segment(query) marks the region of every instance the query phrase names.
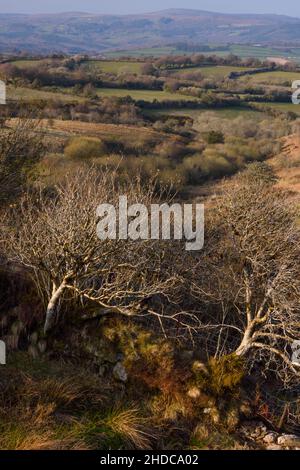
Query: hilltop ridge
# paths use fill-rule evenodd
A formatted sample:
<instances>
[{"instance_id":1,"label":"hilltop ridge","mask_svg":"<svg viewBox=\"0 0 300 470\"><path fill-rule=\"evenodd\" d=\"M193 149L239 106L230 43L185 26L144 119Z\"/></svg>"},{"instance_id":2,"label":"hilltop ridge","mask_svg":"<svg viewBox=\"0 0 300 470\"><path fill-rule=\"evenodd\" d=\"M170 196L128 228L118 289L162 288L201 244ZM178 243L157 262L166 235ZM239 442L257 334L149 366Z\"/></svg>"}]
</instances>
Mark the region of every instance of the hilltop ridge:
<instances>
[{"instance_id":1,"label":"hilltop ridge","mask_svg":"<svg viewBox=\"0 0 300 470\"><path fill-rule=\"evenodd\" d=\"M129 15L105 15L82 12L70 12L54 14L23 15L17 14L0 14L0 51L12 52L28 50L35 53L63 52L68 53L100 53L108 50L127 49L139 47L152 47L157 44L162 46L182 41L200 44L254 44L294 46L300 45L300 18L270 14L228 14L198 10L178 9L168 9L163 11Z\"/></svg>"}]
</instances>

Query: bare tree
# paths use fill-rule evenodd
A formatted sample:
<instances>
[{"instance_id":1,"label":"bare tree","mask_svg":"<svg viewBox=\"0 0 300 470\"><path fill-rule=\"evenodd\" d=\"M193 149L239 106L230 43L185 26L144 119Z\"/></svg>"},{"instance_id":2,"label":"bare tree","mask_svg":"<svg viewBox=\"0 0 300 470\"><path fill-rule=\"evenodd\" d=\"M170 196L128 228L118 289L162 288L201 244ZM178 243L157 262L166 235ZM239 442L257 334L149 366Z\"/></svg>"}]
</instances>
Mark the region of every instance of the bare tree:
<instances>
[{"instance_id":1,"label":"bare tree","mask_svg":"<svg viewBox=\"0 0 300 470\"><path fill-rule=\"evenodd\" d=\"M300 337L300 231L296 212L290 205L288 195L276 189L270 177L266 180L257 178L239 177L225 189L225 192L212 211L210 223L206 233L207 246L201 265L206 274L205 279L202 271L194 285L194 292L201 302L206 301L208 314L202 319L203 323L213 331L216 340L214 354L221 354L225 351L249 358L251 364L263 361L265 370L272 370L286 381L290 373L299 376L300 368L292 361L292 346Z\"/></svg>"},{"instance_id":2,"label":"bare tree","mask_svg":"<svg viewBox=\"0 0 300 470\"><path fill-rule=\"evenodd\" d=\"M76 176L66 178L63 184L55 186L51 193L25 194L13 215L20 221L15 223L14 233L7 238L6 245L10 260L25 267L32 276L36 285L45 298L46 306L45 333L51 329L59 312L62 302L68 298L80 299L83 303L92 302L98 309L97 314L103 315L112 313L129 316L150 315L158 320L161 325L164 319L168 319L183 327L190 328L196 320L196 316L185 314L182 310L184 271L189 269L189 263L182 264L184 253L177 244L162 243L157 240L123 241L108 240L102 241L96 235L96 207L102 203L110 203L116 206L120 194L126 194L130 203L138 202L147 205L153 201L153 189L143 190L138 181L129 183L123 187L117 186L115 175L111 172L99 172L92 170L80 170Z\"/></svg>"}]
</instances>

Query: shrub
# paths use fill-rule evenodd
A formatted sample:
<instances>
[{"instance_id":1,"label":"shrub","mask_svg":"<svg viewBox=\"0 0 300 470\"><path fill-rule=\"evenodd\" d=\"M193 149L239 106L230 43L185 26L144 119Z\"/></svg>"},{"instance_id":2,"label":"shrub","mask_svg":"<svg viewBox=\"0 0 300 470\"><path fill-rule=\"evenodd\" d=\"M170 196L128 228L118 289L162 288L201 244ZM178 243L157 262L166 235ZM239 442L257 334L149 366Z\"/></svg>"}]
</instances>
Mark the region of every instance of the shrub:
<instances>
[{"instance_id":1,"label":"shrub","mask_svg":"<svg viewBox=\"0 0 300 470\"><path fill-rule=\"evenodd\" d=\"M84 96L88 98L92 98L97 97L96 90L92 84L88 84L84 87L83 92Z\"/></svg>"},{"instance_id":2,"label":"shrub","mask_svg":"<svg viewBox=\"0 0 300 470\"><path fill-rule=\"evenodd\" d=\"M84 160L92 158L97 158L102 156L105 152L105 147L103 143L100 139L96 138L88 137L74 137L69 143L66 147L64 152L67 157L73 159L80 160Z\"/></svg>"},{"instance_id":3,"label":"shrub","mask_svg":"<svg viewBox=\"0 0 300 470\"><path fill-rule=\"evenodd\" d=\"M224 176L233 173L235 169L235 167L231 161L224 155L212 149L205 150L201 159L199 163L199 169L203 177L208 177L215 178Z\"/></svg>"},{"instance_id":4,"label":"shrub","mask_svg":"<svg viewBox=\"0 0 300 470\"><path fill-rule=\"evenodd\" d=\"M186 152L186 148L181 143L177 142L172 142L168 141L158 145L155 150L161 157L170 159L171 160L180 161Z\"/></svg>"},{"instance_id":5,"label":"shrub","mask_svg":"<svg viewBox=\"0 0 300 470\"><path fill-rule=\"evenodd\" d=\"M160 171L157 178L160 185L164 188L169 187L176 191L176 192L181 191L186 183L186 177L184 172L182 172L179 166L178 168L171 168Z\"/></svg>"},{"instance_id":6,"label":"shrub","mask_svg":"<svg viewBox=\"0 0 300 470\"><path fill-rule=\"evenodd\" d=\"M45 153L46 147L44 140L38 128L39 124L37 120L25 117L24 119L15 119L12 128L5 129L1 129L0 134L0 203L5 203L9 200L18 195L28 180L35 178L35 169L37 164Z\"/></svg>"},{"instance_id":7,"label":"shrub","mask_svg":"<svg viewBox=\"0 0 300 470\"><path fill-rule=\"evenodd\" d=\"M145 424L146 420L141 417L140 412L138 408L130 408L128 409L114 409L106 418L103 422L115 435L120 437L121 441L125 442L127 447L135 449L147 449L151 448L149 437L153 437L146 431Z\"/></svg>"},{"instance_id":8,"label":"shrub","mask_svg":"<svg viewBox=\"0 0 300 470\"><path fill-rule=\"evenodd\" d=\"M198 372L196 369L195 373L196 379L200 387L205 390L210 394L216 397L220 397L229 392L234 393L240 384L245 373L243 359L233 354L225 356L219 358L211 357L207 365L207 370Z\"/></svg>"},{"instance_id":9,"label":"shrub","mask_svg":"<svg viewBox=\"0 0 300 470\"><path fill-rule=\"evenodd\" d=\"M141 67L141 71L142 75L154 75L156 71L156 70L152 63L150 62L145 62Z\"/></svg>"},{"instance_id":10,"label":"shrub","mask_svg":"<svg viewBox=\"0 0 300 470\"><path fill-rule=\"evenodd\" d=\"M206 140L208 144L220 144L224 143L224 135L222 132L216 131L210 131L205 137Z\"/></svg>"},{"instance_id":11,"label":"shrub","mask_svg":"<svg viewBox=\"0 0 300 470\"><path fill-rule=\"evenodd\" d=\"M255 162L248 165L246 169L241 173L240 177L242 182L244 181L248 184L255 183L261 183L267 185L271 185L277 182L277 178L273 170L267 163L263 162Z\"/></svg>"}]
</instances>

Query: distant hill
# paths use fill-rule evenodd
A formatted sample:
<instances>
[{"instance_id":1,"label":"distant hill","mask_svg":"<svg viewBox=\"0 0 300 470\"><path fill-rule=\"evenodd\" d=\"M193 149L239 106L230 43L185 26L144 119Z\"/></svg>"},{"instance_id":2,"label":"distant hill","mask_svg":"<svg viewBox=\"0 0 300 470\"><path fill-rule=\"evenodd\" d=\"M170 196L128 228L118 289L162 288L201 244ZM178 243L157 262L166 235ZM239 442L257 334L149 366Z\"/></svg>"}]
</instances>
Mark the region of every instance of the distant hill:
<instances>
[{"instance_id":1,"label":"distant hill","mask_svg":"<svg viewBox=\"0 0 300 470\"><path fill-rule=\"evenodd\" d=\"M204 44L210 43L231 44L251 44L300 46L300 19L281 15L229 14L216 13L198 10L176 9L170 9L163 11L137 15L98 15L86 13L72 12L57 14L30 15L14 14L0 14L0 52L9 52L25 50L37 53L61 52L74 53L100 53L107 50L136 48L170 44L182 41Z\"/></svg>"}]
</instances>

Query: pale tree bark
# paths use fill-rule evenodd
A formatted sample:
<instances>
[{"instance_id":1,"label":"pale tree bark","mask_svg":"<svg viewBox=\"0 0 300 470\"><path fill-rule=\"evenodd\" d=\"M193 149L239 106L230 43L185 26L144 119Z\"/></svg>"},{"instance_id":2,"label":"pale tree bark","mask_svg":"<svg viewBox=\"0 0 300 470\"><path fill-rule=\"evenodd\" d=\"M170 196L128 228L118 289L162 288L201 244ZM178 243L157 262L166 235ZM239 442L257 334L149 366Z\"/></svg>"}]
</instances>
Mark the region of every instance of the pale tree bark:
<instances>
[{"instance_id":1,"label":"pale tree bark","mask_svg":"<svg viewBox=\"0 0 300 470\"><path fill-rule=\"evenodd\" d=\"M64 279L62 283L57 287L55 283L53 282L52 294L47 306L46 311L46 315L44 327L44 333L47 334L52 328L54 324L57 313L58 313L60 301L64 292L66 288L67 283L67 279Z\"/></svg>"}]
</instances>

